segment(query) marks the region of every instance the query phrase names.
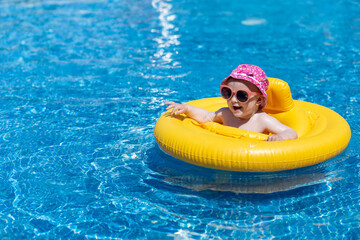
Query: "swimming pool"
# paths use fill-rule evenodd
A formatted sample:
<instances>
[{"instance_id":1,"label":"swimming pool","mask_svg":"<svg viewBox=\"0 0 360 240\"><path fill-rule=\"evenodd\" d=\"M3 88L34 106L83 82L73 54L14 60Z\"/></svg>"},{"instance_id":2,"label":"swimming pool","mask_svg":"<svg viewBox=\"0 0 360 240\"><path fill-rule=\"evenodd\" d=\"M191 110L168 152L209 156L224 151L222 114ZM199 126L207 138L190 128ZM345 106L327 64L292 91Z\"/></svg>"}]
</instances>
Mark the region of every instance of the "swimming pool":
<instances>
[{"instance_id":1,"label":"swimming pool","mask_svg":"<svg viewBox=\"0 0 360 240\"><path fill-rule=\"evenodd\" d=\"M360 239L359 109L360 93L359 75L360 69L360 4L354 1L265 1L242 1L220 0L207 1L173 0L82 0L14 1L0 1L0 135L0 238L17 239L31 238L44 239L132 239L136 238L163 239L260 239L303 239L321 238ZM348 121L352 130L352 138L347 149L337 157L316 166L284 172L259 174L229 172L205 169L181 162L162 153L155 143L153 131L156 120L165 109L163 102L169 100L182 102L219 95L219 83L239 63L255 64L263 68L268 76L284 79L289 83L294 99L317 103L335 110Z\"/></svg>"}]
</instances>

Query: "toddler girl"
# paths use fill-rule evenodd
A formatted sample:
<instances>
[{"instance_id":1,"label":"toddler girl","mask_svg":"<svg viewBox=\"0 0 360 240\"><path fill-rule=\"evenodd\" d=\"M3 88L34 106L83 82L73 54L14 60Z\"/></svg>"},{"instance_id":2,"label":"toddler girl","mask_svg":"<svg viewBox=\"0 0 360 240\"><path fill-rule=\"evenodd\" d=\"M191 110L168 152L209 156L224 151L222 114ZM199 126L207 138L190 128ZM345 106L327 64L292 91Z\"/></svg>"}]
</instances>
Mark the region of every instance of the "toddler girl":
<instances>
[{"instance_id":1,"label":"toddler girl","mask_svg":"<svg viewBox=\"0 0 360 240\"><path fill-rule=\"evenodd\" d=\"M261 110L266 106L267 98L266 90L268 89L269 82L263 70L255 65L242 64L232 71L230 75L222 81L220 88L221 96L227 100L228 107L220 109L214 112L209 112L204 109L185 104L181 104L173 102L166 102L165 104L169 105L166 109L172 109L171 115L184 114L193 119L201 123L212 121L228 126L261 133L272 133L267 140L270 141L277 141L293 139L297 139L297 133L291 128L281 123Z\"/></svg>"}]
</instances>

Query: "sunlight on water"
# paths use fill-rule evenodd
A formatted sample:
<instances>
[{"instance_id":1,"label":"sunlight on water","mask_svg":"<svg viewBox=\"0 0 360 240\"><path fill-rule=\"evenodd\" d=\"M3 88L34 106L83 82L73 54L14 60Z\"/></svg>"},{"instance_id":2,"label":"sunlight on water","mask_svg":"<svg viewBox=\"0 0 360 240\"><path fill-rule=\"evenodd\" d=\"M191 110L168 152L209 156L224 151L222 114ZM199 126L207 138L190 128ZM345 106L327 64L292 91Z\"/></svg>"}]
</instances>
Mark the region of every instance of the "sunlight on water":
<instances>
[{"instance_id":1,"label":"sunlight on water","mask_svg":"<svg viewBox=\"0 0 360 240\"><path fill-rule=\"evenodd\" d=\"M181 63L177 62L173 62L172 56L175 54L178 54L178 52L171 52L167 50L174 45L179 45L181 44L179 40L181 35L172 33L174 32L176 33L178 29L171 23L176 19L176 15L171 12L172 7L171 3L159 0L152 0L152 5L159 13L159 19L161 27L161 36L154 39L158 44L157 51L154 55L155 59L161 58L166 64L171 64L173 67ZM156 30L152 30L153 32Z\"/></svg>"},{"instance_id":2,"label":"sunlight on water","mask_svg":"<svg viewBox=\"0 0 360 240\"><path fill-rule=\"evenodd\" d=\"M257 25L266 24L266 20L265 19L249 18L251 19L247 19L240 22L244 25L252 26Z\"/></svg>"}]
</instances>

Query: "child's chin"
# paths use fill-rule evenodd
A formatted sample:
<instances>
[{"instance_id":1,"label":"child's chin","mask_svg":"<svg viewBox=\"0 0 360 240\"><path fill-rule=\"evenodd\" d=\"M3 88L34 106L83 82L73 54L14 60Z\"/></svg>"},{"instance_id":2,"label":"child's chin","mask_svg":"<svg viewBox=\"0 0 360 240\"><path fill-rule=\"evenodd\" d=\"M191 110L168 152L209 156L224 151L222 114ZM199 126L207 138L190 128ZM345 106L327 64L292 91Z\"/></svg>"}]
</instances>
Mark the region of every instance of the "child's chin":
<instances>
[{"instance_id":1,"label":"child's chin","mask_svg":"<svg viewBox=\"0 0 360 240\"><path fill-rule=\"evenodd\" d=\"M237 111L233 110L232 112L234 116L239 118L243 117L243 112L240 110L235 110Z\"/></svg>"}]
</instances>

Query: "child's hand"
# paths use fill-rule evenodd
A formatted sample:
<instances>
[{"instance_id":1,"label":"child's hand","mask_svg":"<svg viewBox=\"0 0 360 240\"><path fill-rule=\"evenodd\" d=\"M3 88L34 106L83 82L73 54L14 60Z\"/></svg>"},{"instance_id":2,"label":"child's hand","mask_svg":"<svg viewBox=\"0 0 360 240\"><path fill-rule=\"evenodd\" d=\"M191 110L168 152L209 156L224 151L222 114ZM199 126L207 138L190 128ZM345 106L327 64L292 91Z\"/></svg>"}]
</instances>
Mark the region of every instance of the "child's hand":
<instances>
[{"instance_id":1,"label":"child's hand","mask_svg":"<svg viewBox=\"0 0 360 240\"><path fill-rule=\"evenodd\" d=\"M271 134L267 139L267 141L281 141L285 140L283 137L277 134Z\"/></svg>"},{"instance_id":2,"label":"child's hand","mask_svg":"<svg viewBox=\"0 0 360 240\"><path fill-rule=\"evenodd\" d=\"M166 109L166 110L173 109L171 113L171 115L178 115L184 113L186 113L187 109L187 105L185 105L173 102L169 101L171 102L165 102L165 104L169 105Z\"/></svg>"},{"instance_id":3,"label":"child's hand","mask_svg":"<svg viewBox=\"0 0 360 240\"><path fill-rule=\"evenodd\" d=\"M286 127L288 128L284 131L277 134L272 134L268 137L267 141L281 141L294 139L298 138L296 131L288 127Z\"/></svg>"}]
</instances>

